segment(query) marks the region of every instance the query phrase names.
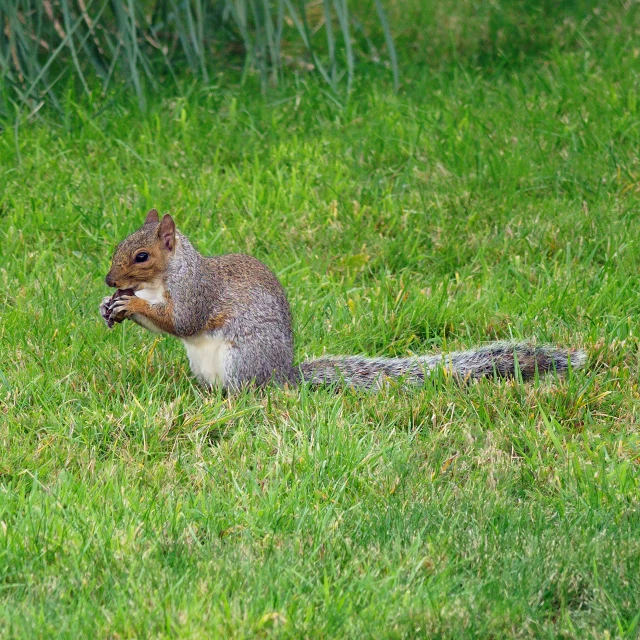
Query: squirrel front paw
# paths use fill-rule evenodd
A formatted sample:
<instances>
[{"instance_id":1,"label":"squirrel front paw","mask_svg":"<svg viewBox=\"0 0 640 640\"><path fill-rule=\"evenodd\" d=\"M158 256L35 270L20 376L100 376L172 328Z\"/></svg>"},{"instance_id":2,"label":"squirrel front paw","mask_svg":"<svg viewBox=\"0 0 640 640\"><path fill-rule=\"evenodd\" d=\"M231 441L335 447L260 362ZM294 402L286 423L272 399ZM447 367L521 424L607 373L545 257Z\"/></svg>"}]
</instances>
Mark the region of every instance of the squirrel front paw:
<instances>
[{"instance_id":1,"label":"squirrel front paw","mask_svg":"<svg viewBox=\"0 0 640 640\"><path fill-rule=\"evenodd\" d=\"M112 328L115 323L123 322L128 315L121 309L116 309L116 307L123 297L130 297L134 294L132 290L117 290L113 295L104 297L99 307L100 313L108 328Z\"/></svg>"},{"instance_id":2,"label":"squirrel front paw","mask_svg":"<svg viewBox=\"0 0 640 640\"><path fill-rule=\"evenodd\" d=\"M107 296L103 298L101 303L99 307L100 313L102 317L108 328L112 329L116 322L121 322L125 320L124 316L116 317L112 315L113 310L112 307L115 301L112 296Z\"/></svg>"},{"instance_id":3,"label":"squirrel front paw","mask_svg":"<svg viewBox=\"0 0 640 640\"><path fill-rule=\"evenodd\" d=\"M120 296L112 302L109 317L109 323L121 322L125 319L130 317L134 314L144 311L147 303L134 295L125 294Z\"/></svg>"}]
</instances>

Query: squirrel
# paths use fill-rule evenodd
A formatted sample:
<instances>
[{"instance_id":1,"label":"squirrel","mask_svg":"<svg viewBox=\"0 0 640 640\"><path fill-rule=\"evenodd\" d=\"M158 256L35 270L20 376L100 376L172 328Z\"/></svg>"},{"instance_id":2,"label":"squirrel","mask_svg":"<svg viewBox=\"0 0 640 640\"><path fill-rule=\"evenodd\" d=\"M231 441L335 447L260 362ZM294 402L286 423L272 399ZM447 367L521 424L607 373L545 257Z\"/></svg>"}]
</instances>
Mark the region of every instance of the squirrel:
<instances>
[{"instance_id":1,"label":"squirrel","mask_svg":"<svg viewBox=\"0 0 640 640\"><path fill-rule=\"evenodd\" d=\"M485 376L513 377L520 373L523 379L532 378L536 373L555 372L560 374L585 365L586 355L583 351L533 345L529 343L495 342L473 350L402 358L369 358L361 356L326 356L294 365L292 318L285 291L275 274L256 258L242 254L230 254L208 257L202 256L176 227L171 215L164 215L161 220L157 211L153 209L148 212L143 226L123 240L116 249L106 280L107 286L116 288L116 293L103 299L99 310L108 327L127 318L151 331L173 335L184 343L192 372L205 387L219 386L226 390L236 390L250 383L262 386L269 382L296 384L302 382L318 385L342 385L365 388L379 388L389 379L399 379L406 384L421 385L434 369L441 367L462 379L476 379Z\"/></svg>"}]
</instances>

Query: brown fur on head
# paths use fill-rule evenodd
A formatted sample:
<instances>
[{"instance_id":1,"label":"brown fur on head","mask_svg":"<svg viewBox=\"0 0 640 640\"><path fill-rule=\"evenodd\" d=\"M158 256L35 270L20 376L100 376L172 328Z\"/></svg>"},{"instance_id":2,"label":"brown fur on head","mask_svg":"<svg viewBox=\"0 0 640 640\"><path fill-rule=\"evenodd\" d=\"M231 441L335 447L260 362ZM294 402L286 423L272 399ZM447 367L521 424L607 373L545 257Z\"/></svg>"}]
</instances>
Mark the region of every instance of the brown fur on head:
<instances>
[{"instance_id":1,"label":"brown fur on head","mask_svg":"<svg viewBox=\"0 0 640 640\"><path fill-rule=\"evenodd\" d=\"M105 279L107 285L119 289L131 289L136 290L149 283L162 279L175 248L176 231L174 222L170 215L165 215L160 222L157 210L153 209L147 213L144 225L121 242L114 253L110 270Z\"/></svg>"}]
</instances>

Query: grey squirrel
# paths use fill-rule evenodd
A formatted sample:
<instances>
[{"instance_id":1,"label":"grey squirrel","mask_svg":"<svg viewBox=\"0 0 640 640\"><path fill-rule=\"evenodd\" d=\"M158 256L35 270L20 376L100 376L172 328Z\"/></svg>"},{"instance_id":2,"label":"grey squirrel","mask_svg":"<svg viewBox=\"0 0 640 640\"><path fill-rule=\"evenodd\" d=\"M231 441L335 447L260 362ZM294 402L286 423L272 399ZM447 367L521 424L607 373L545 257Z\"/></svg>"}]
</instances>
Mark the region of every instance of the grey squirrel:
<instances>
[{"instance_id":1,"label":"grey squirrel","mask_svg":"<svg viewBox=\"0 0 640 640\"><path fill-rule=\"evenodd\" d=\"M277 277L257 259L243 254L203 257L177 229L170 214L161 219L154 208L147 215L144 225L121 242L116 249L106 280L106 285L116 288L116 293L101 300L100 312L108 326L129 319L151 331L177 336L184 343L193 374L206 386L218 385L231 391L251 382L261 386L269 382L288 383L334 384L377 389L391 378L419 386L436 367L443 367L462 379L496 375L502 377L514 376L518 368L524 379L533 377L536 371L564 373L571 366L577 369L587 361L584 351L499 341L473 350L405 358L368 358L360 356L327 356L294 365L292 319L286 295Z\"/></svg>"}]
</instances>

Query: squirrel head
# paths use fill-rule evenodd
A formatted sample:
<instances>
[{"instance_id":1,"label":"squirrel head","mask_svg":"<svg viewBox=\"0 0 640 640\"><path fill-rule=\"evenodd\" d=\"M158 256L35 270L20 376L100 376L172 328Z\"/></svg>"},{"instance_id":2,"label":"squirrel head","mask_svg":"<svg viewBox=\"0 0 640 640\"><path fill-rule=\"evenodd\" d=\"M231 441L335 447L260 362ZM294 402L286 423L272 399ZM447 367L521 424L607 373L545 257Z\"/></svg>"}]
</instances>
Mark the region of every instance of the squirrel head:
<instances>
[{"instance_id":1,"label":"squirrel head","mask_svg":"<svg viewBox=\"0 0 640 640\"><path fill-rule=\"evenodd\" d=\"M105 279L107 285L119 289L133 289L134 291L155 280L162 278L167 268L168 263L175 250L176 240L176 228L173 219L167 214L160 220L157 210L153 209L147 213L144 225L121 242L113 255L111 267Z\"/></svg>"}]
</instances>

